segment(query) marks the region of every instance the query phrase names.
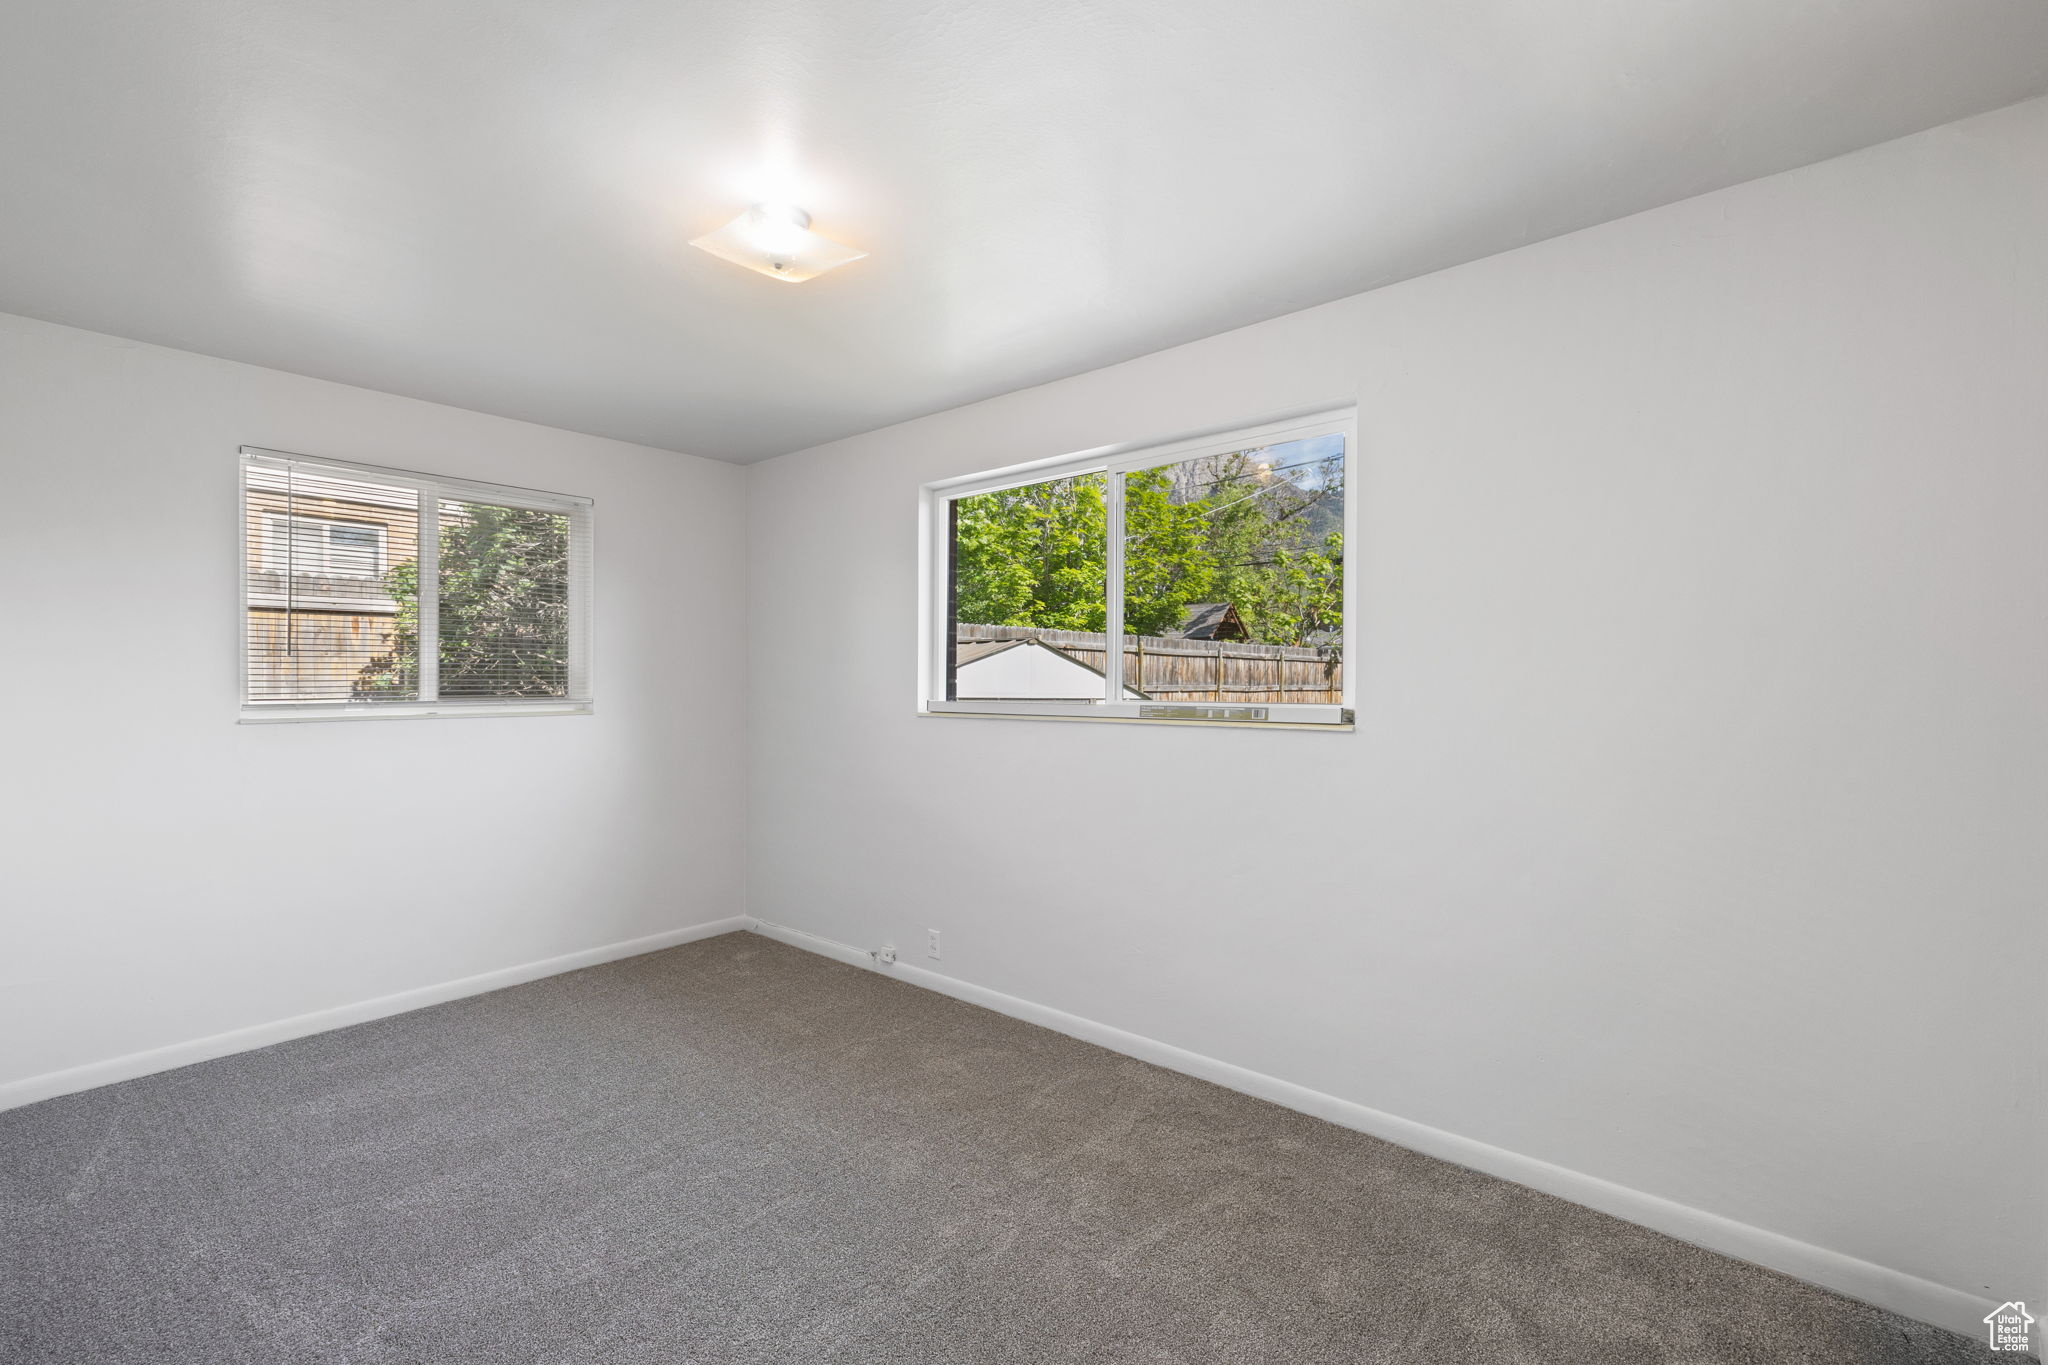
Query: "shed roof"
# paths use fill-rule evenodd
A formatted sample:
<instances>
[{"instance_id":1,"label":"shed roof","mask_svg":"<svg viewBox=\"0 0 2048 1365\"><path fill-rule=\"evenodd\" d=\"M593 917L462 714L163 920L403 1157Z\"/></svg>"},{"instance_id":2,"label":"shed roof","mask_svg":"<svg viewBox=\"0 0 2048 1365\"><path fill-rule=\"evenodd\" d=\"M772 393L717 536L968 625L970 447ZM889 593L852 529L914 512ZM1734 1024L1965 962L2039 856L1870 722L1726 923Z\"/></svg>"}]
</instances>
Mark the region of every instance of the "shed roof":
<instances>
[{"instance_id":1,"label":"shed roof","mask_svg":"<svg viewBox=\"0 0 2048 1365\"><path fill-rule=\"evenodd\" d=\"M1180 633L1184 638L1199 639L1249 640L1249 632L1231 603L1222 602L1193 604L1186 609Z\"/></svg>"},{"instance_id":2,"label":"shed roof","mask_svg":"<svg viewBox=\"0 0 2048 1365\"><path fill-rule=\"evenodd\" d=\"M1021 645L1040 642L1020 639L1005 640L979 640L957 641L954 646L954 656L956 666L975 662Z\"/></svg>"}]
</instances>

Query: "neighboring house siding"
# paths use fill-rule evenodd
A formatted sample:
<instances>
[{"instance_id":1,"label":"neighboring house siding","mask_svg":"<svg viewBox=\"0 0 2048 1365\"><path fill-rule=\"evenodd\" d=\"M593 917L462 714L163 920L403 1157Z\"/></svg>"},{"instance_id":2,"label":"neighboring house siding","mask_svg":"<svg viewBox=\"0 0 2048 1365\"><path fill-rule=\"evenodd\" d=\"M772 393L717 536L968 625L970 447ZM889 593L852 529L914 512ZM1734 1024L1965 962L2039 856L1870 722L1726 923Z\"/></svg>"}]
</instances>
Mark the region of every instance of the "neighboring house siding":
<instances>
[{"instance_id":1,"label":"neighboring house siding","mask_svg":"<svg viewBox=\"0 0 2048 1365\"><path fill-rule=\"evenodd\" d=\"M253 488L248 493L245 573L248 586L248 695L251 700L347 697L363 666L391 649L397 602L390 597L384 576L393 568L417 558L417 514L415 505L294 496ZM342 528L344 545L329 542L327 528ZM288 561L284 538L296 535Z\"/></svg>"}]
</instances>

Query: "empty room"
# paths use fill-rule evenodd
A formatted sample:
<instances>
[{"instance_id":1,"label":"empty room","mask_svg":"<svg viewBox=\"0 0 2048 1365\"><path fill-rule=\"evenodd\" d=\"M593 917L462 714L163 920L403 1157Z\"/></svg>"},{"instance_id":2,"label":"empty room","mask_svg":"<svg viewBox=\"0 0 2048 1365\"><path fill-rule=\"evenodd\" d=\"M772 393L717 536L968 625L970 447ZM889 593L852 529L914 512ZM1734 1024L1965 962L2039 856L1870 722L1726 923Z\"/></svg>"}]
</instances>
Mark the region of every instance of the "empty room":
<instances>
[{"instance_id":1,"label":"empty room","mask_svg":"<svg viewBox=\"0 0 2048 1365\"><path fill-rule=\"evenodd\" d=\"M0 574L11 583L0 718L0 1365L1948 1365L2041 1358L2048 1262L2048 0L865 0L0 0Z\"/></svg>"}]
</instances>

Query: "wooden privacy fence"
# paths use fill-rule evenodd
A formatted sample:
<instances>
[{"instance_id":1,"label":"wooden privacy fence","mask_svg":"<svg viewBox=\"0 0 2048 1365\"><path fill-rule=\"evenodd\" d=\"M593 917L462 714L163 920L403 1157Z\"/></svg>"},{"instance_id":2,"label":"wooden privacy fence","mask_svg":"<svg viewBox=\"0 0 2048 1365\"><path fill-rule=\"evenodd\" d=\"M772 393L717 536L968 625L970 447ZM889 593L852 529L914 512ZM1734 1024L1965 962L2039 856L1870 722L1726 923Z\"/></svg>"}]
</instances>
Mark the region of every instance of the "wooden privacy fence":
<instances>
[{"instance_id":1,"label":"wooden privacy fence","mask_svg":"<svg viewBox=\"0 0 2048 1365\"><path fill-rule=\"evenodd\" d=\"M1125 684L1153 700L1342 704L1342 667L1338 650L1318 647L1265 645L1244 642L1126 635L1123 639ZM960 623L954 626L957 641L1034 640L1062 652L1099 673L1106 667L1107 649L1105 633Z\"/></svg>"}]
</instances>

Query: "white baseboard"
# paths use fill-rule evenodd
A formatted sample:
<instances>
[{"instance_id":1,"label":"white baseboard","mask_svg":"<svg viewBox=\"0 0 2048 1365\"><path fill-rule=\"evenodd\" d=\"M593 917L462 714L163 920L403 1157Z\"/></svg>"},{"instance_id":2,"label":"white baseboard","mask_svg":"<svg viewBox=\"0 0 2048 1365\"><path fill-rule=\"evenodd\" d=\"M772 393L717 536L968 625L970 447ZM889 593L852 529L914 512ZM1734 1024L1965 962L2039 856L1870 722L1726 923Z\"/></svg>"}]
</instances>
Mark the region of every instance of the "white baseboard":
<instances>
[{"instance_id":1,"label":"white baseboard","mask_svg":"<svg viewBox=\"0 0 2048 1365\"><path fill-rule=\"evenodd\" d=\"M1393 1115L1277 1078L907 963L881 967L866 950L756 918L750 926L764 936L913 984L1395 1143L1400 1146L1548 1193L1725 1255L1770 1268L1855 1299L1975 1338L1983 1332L1982 1318L1997 1306L1992 1300Z\"/></svg>"},{"instance_id":2,"label":"white baseboard","mask_svg":"<svg viewBox=\"0 0 2048 1365\"><path fill-rule=\"evenodd\" d=\"M0 1084L0 1110L100 1086L465 997L748 928L753 921L743 916L735 916L378 997Z\"/></svg>"}]
</instances>

